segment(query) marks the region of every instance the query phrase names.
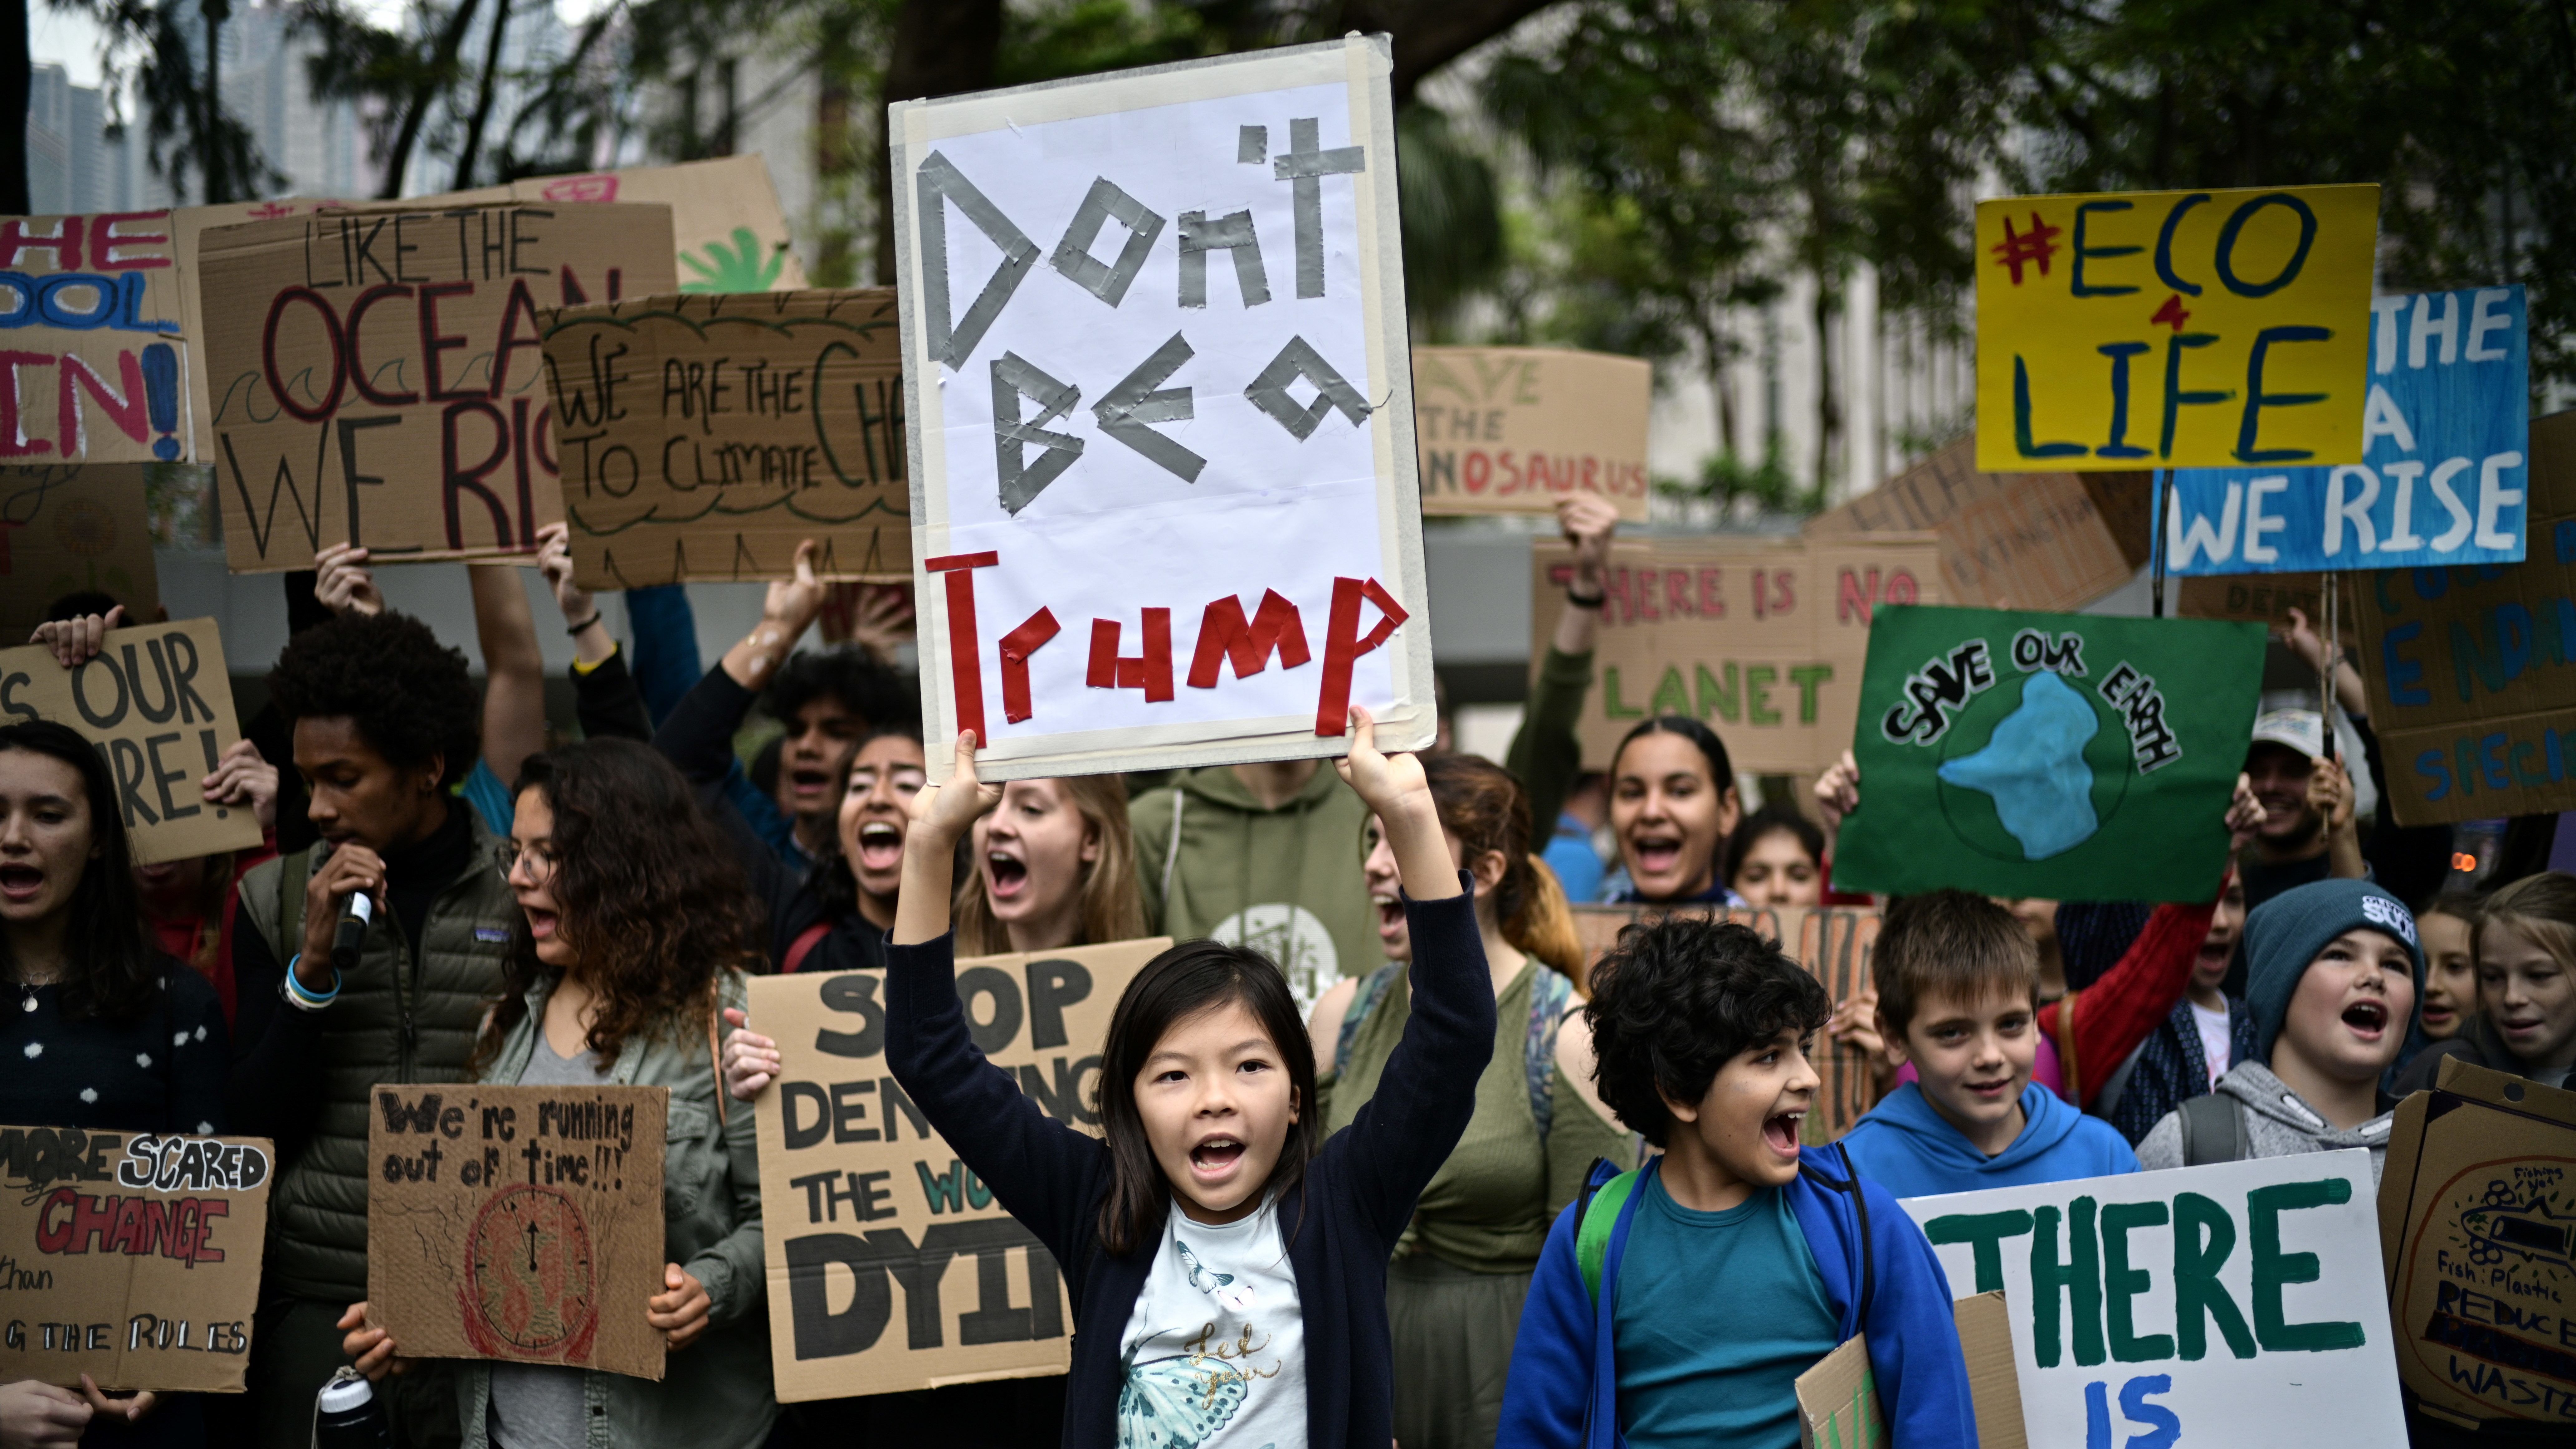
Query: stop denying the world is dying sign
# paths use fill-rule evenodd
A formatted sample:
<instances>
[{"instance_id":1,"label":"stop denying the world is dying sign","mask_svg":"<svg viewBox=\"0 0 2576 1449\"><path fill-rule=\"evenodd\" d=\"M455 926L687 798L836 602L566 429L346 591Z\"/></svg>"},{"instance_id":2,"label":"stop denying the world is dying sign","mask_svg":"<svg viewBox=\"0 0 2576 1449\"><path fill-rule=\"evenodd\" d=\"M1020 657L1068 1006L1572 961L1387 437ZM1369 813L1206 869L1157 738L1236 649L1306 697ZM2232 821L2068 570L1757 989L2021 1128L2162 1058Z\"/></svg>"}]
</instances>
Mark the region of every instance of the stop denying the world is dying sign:
<instances>
[{"instance_id":1,"label":"stop denying the world is dying sign","mask_svg":"<svg viewBox=\"0 0 2576 1449\"><path fill-rule=\"evenodd\" d=\"M1370 708L1390 749L1429 743L1434 717L1397 217L1388 38L1351 36L1337 42L892 107L889 114L914 542L933 774L944 776L954 735L970 728L986 743L986 779L1341 754L1349 704Z\"/></svg>"}]
</instances>

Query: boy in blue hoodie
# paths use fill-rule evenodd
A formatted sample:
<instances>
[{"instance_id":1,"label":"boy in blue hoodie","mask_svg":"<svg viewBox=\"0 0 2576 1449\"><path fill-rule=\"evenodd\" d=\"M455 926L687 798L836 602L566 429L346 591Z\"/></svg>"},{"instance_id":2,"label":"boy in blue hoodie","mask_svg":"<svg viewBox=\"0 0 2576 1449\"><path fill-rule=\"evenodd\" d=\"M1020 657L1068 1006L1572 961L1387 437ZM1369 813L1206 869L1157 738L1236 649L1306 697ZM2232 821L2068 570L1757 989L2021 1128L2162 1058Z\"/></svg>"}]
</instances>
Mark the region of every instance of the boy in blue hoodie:
<instances>
[{"instance_id":1,"label":"boy in blue hoodie","mask_svg":"<svg viewBox=\"0 0 2576 1449\"><path fill-rule=\"evenodd\" d=\"M1554 1223L1528 1293L1507 1384L1497 1449L1657 1449L1716 1445L1792 1449L1800 1439L1794 1380L1842 1342L1865 1331L1878 1394L1899 1446L1976 1446L1976 1425L1946 1278L1930 1246L1883 1186L1802 1158L1798 1130L1820 1083L1803 1046L1832 1013L1825 990L1771 941L1744 927L1677 915L1630 931L1594 970L1588 1019L1601 1101L1664 1153L1632 1174L1597 1167L1590 1189Z\"/></svg>"},{"instance_id":2,"label":"boy in blue hoodie","mask_svg":"<svg viewBox=\"0 0 2576 1449\"><path fill-rule=\"evenodd\" d=\"M1914 1066L1918 1077L1885 1098L1841 1142L1863 1177L1905 1198L2138 1172L2136 1155L2115 1128L2078 1110L2031 1080L2037 1049L2038 956L2027 932L2007 909L1980 895L1943 890L1904 898L1887 909L1872 964L1879 993L1877 1029L1894 1053Z\"/></svg>"}]
</instances>

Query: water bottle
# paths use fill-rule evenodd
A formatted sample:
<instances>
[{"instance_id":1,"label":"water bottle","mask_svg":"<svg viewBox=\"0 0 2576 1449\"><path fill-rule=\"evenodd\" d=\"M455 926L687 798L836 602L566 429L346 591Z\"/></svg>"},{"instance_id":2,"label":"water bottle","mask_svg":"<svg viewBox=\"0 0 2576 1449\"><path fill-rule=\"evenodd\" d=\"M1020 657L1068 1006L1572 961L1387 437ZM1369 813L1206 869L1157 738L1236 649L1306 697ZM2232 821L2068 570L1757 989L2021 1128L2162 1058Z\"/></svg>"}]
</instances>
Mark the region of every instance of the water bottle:
<instances>
[{"instance_id":1,"label":"water bottle","mask_svg":"<svg viewBox=\"0 0 2576 1449\"><path fill-rule=\"evenodd\" d=\"M390 1426L383 1403L376 1397L371 1383L353 1368L343 1366L318 1393L315 1408L314 1449L392 1449Z\"/></svg>"}]
</instances>

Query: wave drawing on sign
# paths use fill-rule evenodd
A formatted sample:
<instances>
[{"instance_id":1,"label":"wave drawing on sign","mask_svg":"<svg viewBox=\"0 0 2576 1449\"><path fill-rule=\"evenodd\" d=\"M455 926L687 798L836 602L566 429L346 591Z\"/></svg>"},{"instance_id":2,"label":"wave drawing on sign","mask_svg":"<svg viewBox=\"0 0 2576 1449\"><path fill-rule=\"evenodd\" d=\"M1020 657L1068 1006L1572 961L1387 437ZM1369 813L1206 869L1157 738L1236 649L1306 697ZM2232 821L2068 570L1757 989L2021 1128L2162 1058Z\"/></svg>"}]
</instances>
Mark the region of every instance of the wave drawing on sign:
<instances>
[{"instance_id":1,"label":"wave drawing on sign","mask_svg":"<svg viewBox=\"0 0 2576 1449\"><path fill-rule=\"evenodd\" d=\"M1984 749L1942 763L1937 770L1941 780L1991 797L2001 823L2034 862L2065 853L2095 835L2101 822L2091 799L2096 778L2083 753L2102 725L2095 710L2054 672L2028 674L2018 708L1997 725Z\"/></svg>"}]
</instances>

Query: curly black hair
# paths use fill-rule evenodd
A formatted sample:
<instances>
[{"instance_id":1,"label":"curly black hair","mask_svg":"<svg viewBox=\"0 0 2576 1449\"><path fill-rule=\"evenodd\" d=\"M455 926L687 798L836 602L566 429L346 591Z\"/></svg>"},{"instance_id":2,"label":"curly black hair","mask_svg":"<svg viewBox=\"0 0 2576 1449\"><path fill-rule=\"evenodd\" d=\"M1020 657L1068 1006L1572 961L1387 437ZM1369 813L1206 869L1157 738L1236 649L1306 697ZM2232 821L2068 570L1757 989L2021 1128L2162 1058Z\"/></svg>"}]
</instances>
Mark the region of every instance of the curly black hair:
<instances>
[{"instance_id":1,"label":"curly black hair","mask_svg":"<svg viewBox=\"0 0 2576 1449\"><path fill-rule=\"evenodd\" d=\"M1703 1099L1718 1071L1736 1055L1789 1029L1804 1037L1830 1020L1832 1001L1820 982L1783 951L1778 943L1744 926L1676 913L1621 932L1618 942L1593 969L1585 1018L1593 1036L1599 1097L1627 1127L1662 1147L1673 1121L1664 1098L1690 1102Z\"/></svg>"},{"instance_id":2,"label":"curly black hair","mask_svg":"<svg viewBox=\"0 0 2576 1449\"><path fill-rule=\"evenodd\" d=\"M391 611L377 615L345 614L293 636L266 681L271 701L287 720L348 716L367 743L398 768L416 766L441 755L443 784L454 785L470 771L479 753L480 701L462 651L442 645L425 622Z\"/></svg>"},{"instance_id":3,"label":"curly black hair","mask_svg":"<svg viewBox=\"0 0 2576 1449\"><path fill-rule=\"evenodd\" d=\"M791 654L772 682L763 704L769 714L781 722L792 722L797 712L818 698L833 697L862 718L869 729L918 721L921 713L916 679L880 663L859 645L847 644L827 649Z\"/></svg>"}]
</instances>

